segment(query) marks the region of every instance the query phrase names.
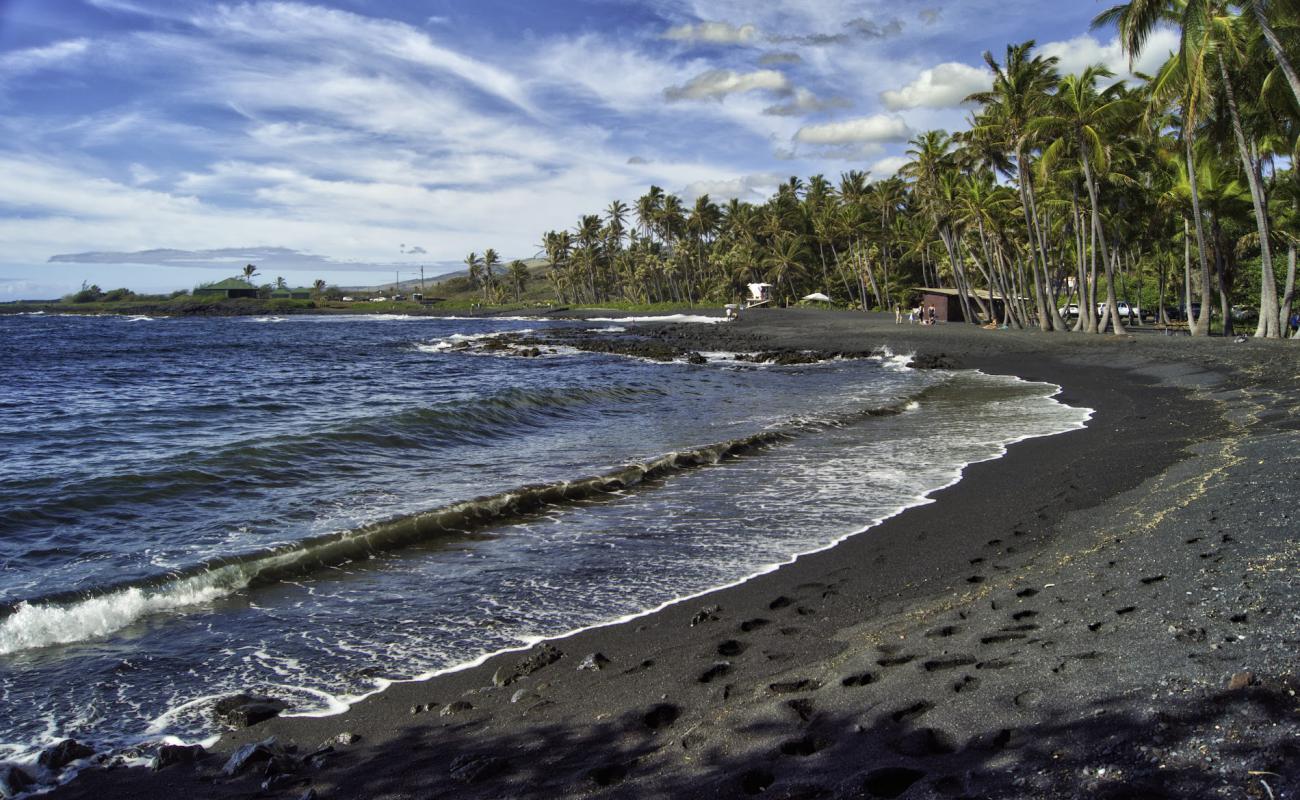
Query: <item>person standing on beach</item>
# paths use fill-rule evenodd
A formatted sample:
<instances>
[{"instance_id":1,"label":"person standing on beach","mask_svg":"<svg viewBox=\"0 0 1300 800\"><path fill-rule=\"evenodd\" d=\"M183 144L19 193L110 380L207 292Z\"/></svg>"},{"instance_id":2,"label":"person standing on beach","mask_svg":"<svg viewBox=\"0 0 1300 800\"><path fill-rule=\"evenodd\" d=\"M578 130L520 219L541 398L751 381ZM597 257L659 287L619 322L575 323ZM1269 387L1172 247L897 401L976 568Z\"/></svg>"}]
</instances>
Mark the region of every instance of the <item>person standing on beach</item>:
<instances>
[{"instance_id":1,"label":"person standing on beach","mask_svg":"<svg viewBox=\"0 0 1300 800\"><path fill-rule=\"evenodd\" d=\"M895 325L902 324L902 315L901 304L894 304L895 318Z\"/></svg>"},{"instance_id":2,"label":"person standing on beach","mask_svg":"<svg viewBox=\"0 0 1300 800\"><path fill-rule=\"evenodd\" d=\"M933 326L936 322L937 317L935 308L932 304L927 306L927 310L926 315L927 315L926 324Z\"/></svg>"}]
</instances>

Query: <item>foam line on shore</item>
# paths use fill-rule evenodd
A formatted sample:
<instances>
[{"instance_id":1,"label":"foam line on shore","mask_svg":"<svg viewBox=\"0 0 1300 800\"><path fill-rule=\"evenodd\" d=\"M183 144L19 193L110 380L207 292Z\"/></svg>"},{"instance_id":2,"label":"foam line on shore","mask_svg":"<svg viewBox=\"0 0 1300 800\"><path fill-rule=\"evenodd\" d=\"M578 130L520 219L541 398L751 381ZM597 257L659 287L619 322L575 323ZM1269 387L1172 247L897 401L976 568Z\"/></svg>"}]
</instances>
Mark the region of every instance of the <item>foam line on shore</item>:
<instances>
[{"instance_id":1,"label":"foam line on shore","mask_svg":"<svg viewBox=\"0 0 1300 800\"><path fill-rule=\"evenodd\" d=\"M996 453L986 458L972 460L954 468L951 480L909 500L822 545L793 554L784 560L766 565L733 581L676 597L639 611L558 633L523 637L518 644L486 652L458 664L434 670L406 679L384 679L371 690L363 693L334 697L328 708L307 711L285 712L284 717L322 718L336 715L396 684L424 682L442 676L473 669L498 656L524 652L544 642L558 641L590 631L625 624L657 613L675 605L739 586L792 564L803 558L835 548L850 538L866 532L910 509L936 502L932 496L957 484L971 465L999 459L1006 455L1010 446L1028 439L1060 435L1085 428L1096 412L1092 408L1067 406L1057 401L1060 405L1083 412L1082 419L1051 434L1025 434L1000 443ZM1064 390L1059 385L1026 380L1010 375L988 375L978 370L972 370L975 374L1027 385L1040 384L1052 390L1044 398L1056 398ZM918 399L911 399L893 406L888 413L915 413L922 405ZM882 359L899 369L911 369L906 366L912 354L898 356L886 351ZM863 416L880 415L879 411L867 411Z\"/></svg>"}]
</instances>

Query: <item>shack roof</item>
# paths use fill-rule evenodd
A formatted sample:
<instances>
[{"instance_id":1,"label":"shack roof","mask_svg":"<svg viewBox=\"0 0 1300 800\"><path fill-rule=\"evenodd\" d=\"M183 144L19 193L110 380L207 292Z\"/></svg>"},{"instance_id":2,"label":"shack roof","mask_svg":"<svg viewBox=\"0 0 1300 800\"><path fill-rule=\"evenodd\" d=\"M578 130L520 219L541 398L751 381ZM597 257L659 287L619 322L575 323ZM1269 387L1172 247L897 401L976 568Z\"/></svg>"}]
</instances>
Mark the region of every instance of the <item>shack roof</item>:
<instances>
[{"instance_id":1,"label":"shack roof","mask_svg":"<svg viewBox=\"0 0 1300 800\"><path fill-rule=\"evenodd\" d=\"M199 288L212 289L239 289L256 290L257 287L245 280L238 278L229 278L218 282L203 285Z\"/></svg>"},{"instance_id":2,"label":"shack roof","mask_svg":"<svg viewBox=\"0 0 1300 800\"><path fill-rule=\"evenodd\" d=\"M915 291L927 294L936 294L955 298L960 296L957 289L951 288L917 287ZM989 291L982 289L973 289L968 292L969 295L976 297L982 300L995 300L1002 301L1003 297L1000 293L995 295L990 295Z\"/></svg>"}]
</instances>

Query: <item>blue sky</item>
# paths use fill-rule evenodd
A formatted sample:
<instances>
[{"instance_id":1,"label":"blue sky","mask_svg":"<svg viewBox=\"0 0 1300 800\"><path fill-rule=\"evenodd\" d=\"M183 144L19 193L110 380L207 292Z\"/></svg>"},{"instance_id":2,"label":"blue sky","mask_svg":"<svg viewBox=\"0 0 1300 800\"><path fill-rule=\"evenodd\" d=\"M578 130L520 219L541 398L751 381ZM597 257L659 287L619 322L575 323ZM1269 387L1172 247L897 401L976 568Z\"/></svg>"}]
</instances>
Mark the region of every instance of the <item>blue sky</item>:
<instances>
[{"instance_id":1,"label":"blue sky","mask_svg":"<svg viewBox=\"0 0 1300 800\"><path fill-rule=\"evenodd\" d=\"M864 169L879 178L893 173L911 135L933 127L962 127L961 97L987 84L980 53L1033 37L1070 72L1095 61L1126 70L1110 31L1088 32L1088 20L1104 6L1090 0L1047 3L1035 0L805 0L789 3L716 0L344 0L221 3L184 0L0 0L0 299L59 296L87 281L155 292L231 275L247 260L294 283L375 284L418 273L447 271L470 251L494 247L507 258L532 257L545 230L569 227L615 198L631 203L652 183L690 199L699 194L762 201L784 177ZM1156 62L1174 44L1157 35L1144 61Z\"/></svg>"}]
</instances>

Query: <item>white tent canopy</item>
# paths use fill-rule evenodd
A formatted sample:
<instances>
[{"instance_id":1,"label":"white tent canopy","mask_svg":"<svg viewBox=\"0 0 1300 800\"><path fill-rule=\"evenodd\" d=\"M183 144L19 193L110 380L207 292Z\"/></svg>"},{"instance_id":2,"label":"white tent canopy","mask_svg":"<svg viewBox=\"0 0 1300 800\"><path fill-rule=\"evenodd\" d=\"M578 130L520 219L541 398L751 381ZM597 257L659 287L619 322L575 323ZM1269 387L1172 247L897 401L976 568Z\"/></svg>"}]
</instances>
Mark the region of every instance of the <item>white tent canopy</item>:
<instances>
[{"instance_id":1,"label":"white tent canopy","mask_svg":"<svg viewBox=\"0 0 1300 800\"><path fill-rule=\"evenodd\" d=\"M802 300L809 301L831 302L831 298L823 293L813 293L803 297Z\"/></svg>"}]
</instances>

